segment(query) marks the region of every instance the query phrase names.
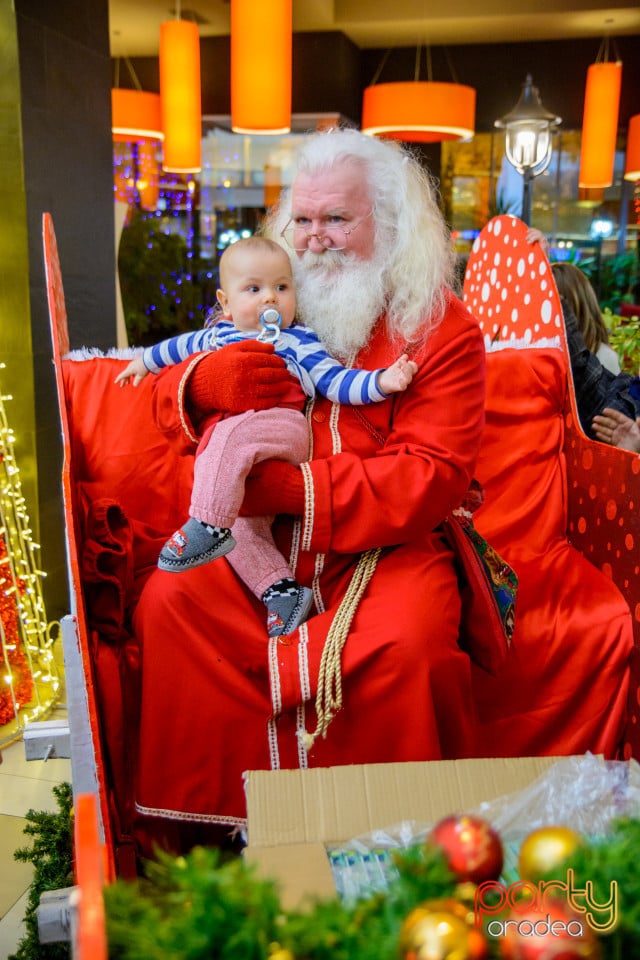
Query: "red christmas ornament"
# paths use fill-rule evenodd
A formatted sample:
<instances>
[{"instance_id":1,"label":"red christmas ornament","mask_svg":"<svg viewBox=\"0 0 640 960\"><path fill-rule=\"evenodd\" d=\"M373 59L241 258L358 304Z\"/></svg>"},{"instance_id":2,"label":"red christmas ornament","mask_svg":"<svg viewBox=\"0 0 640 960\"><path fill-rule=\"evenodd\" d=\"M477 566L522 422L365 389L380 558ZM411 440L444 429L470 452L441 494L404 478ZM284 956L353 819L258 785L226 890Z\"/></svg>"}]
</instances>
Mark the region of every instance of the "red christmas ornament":
<instances>
[{"instance_id":1,"label":"red christmas ornament","mask_svg":"<svg viewBox=\"0 0 640 960\"><path fill-rule=\"evenodd\" d=\"M432 830L428 840L429 845L438 847L442 850L449 868L460 881L471 881L477 884L500 877L503 864L503 849L499 835L487 821L475 815L451 815L438 822Z\"/></svg>"},{"instance_id":2,"label":"red christmas ornament","mask_svg":"<svg viewBox=\"0 0 640 960\"><path fill-rule=\"evenodd\" d=\"M470 927L468 933L468 944L469 960L488 960L489 952L487 941L481 932L478 928Z\"/></svg>"},{"instance_id":3,"label":"red christmas ornament","mask_svg":"<svg viewBox=\"0 0 640 960\"><path fill-rule=\"evenodd\" d=\"M500 941L500 957L504 960L599 960L601 953L597 939L584 917L572 912L563 901L551 902L539 909L513 910L507 921L502 923L504 935Z\"/></svg>"}]
</instances>

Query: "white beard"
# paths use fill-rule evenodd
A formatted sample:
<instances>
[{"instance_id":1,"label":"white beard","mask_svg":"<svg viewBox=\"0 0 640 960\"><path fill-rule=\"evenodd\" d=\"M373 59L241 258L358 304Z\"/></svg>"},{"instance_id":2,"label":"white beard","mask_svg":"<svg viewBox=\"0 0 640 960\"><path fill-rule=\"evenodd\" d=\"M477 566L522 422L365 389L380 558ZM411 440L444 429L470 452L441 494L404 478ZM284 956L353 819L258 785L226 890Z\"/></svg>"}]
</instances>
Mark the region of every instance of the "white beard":
<instances>
[{"instance_id":1,"label":"white beard","mask_svg":"<svg viewBox=\"0 0 640 960\"><path fill-rule=\"evenodd\" d=\"M341 252L328 250L321 255L307 251L293 263L298 309L301 322L314 330L330 354L342 360L347 360L365 345L376 322L384 311L386 302L384 268L379 258L363 261Z\"/></svg>"}]
</instances>

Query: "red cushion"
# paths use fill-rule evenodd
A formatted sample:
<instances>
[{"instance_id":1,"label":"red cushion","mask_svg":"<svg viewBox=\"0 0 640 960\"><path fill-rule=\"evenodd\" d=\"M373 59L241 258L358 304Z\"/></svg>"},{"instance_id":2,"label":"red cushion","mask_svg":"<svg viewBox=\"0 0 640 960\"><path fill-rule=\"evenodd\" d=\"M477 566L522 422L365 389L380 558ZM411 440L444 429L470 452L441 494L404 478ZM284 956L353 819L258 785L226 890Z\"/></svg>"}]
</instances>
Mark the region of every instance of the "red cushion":
<instances>
[{"instance_id":1,"label":"red cushion","mask_svg":"<svg viewBox=\"0 0 640 960\"><path fill-rule=\"evenodd\" d=\"M474 517L478 528L500 554L513 547L513 543L524 543L531 552L543 551L552 540L566 536L565 464L562 449L564 432L563 415L567 386L567 368L562 350L550 348L532 349L504 349L487 355L487 385L486 424L476 475L485 489L485 501Z\"/></svg>"},{"instance_id":2,"label":"red cushion","mask_svg":"<svg viewBox=\"0 0 640 960\"><path fill-rule=\"evenodd\" d=\"M82 494L93 500L106 496L119 502L129 519L148 524L160 533L170 533L187 517L193 476L193 457L178 457L154 424L151 403L153 376L146 377L138 387L119 387L112 382L127 361L108 358L95 358L84 361L64 360L63 369L72 446L72 475Z\"/></svg>"}]
</instances>

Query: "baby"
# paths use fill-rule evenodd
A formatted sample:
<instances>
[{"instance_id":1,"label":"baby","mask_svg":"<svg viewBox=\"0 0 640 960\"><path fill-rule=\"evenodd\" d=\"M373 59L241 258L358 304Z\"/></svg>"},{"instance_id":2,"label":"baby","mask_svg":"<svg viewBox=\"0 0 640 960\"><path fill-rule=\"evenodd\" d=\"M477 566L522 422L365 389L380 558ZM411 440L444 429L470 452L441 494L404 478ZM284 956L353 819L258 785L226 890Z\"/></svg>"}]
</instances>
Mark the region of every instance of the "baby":
<instances>
[{"instance_id":1,"label":"baby","mask_svg":"<svg viewBox=\"0 0 640 960\"><path fill-rule=\"evenodd\" d=\"M239 517L246 477L256 462L278 458L298 465L309 458L309 433L306 418L300 410L283 406L240 414L224 414L205 430L197 450L189 519L164 545L157 565L164 571L180 572L229 554L228 560L239 577L267 607L267 635L275 637L291 633L309 616L313 600L312 590L298 584L289 565L276 547L271 534L272 517ZM220 261L220 289L216 292L221 318L201 330L171 338L145 350L116 377L115 383L138 385L144 377L201 351L223 349L229 343L247 339L270 340L309 397L317 391L334 402L359 405L383 401L409 387L418 367L405 353L386 369L371 371L344 368L325 351L315 332L295 321L296 303L289 257L283 248L269 239L253 236L227 247Z\"/></svg>"}]
</instances>

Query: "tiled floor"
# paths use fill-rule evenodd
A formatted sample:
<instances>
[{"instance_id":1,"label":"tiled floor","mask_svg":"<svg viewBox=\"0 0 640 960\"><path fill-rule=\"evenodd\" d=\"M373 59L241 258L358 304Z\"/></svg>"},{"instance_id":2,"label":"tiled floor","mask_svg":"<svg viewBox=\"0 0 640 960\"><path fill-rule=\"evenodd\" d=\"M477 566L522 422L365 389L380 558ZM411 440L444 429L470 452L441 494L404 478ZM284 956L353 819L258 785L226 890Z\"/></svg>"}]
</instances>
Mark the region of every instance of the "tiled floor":
<instances>
[{"instance_id":1,"label":"tiled floor","mask_svg":"<svg viewBox=\"0 0 640 960\"><path fill-rule=\"evenodd\" d=\"M54 783L71 782L71 764L69 759L26 760L23 741L19 740L2 749L2 762L0 766L0 960L4 960L14 952L20 939L24 935L23 921L32 871L32 865L15 862L13 855L16 848L29 845L29 838L23 835L24 815L30 809L56 812L58 808L52 789ZM59 708L52 715L52 719L63 719L67 713Z\"/></svg>"}]
</instances>

